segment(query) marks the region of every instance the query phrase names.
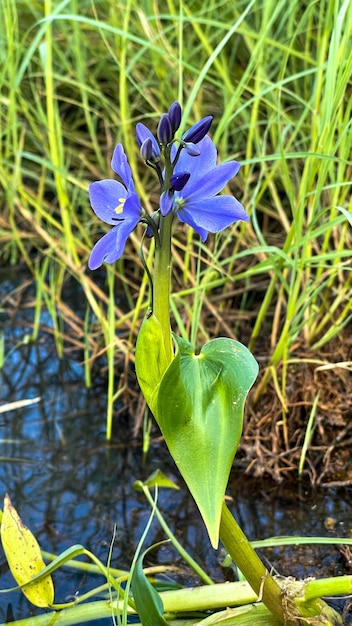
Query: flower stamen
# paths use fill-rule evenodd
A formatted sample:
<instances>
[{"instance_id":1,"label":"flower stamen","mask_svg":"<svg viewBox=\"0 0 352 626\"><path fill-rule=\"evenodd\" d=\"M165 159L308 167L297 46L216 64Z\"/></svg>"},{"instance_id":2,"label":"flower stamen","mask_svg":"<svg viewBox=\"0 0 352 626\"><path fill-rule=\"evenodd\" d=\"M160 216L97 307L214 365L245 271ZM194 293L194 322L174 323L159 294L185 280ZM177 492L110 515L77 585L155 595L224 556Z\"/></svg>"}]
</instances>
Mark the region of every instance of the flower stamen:
<instances>
[{"instance_id":1,"label":"flower stamen","mask_svg":"<svg viewBox=\"0 0 352 626\"><path fill-rule=\"evenodd\" d=\"M119 198L119 202L120 204L114 209L115 213L120 214L123 212L124 205L126 198Z\"/></svg>"},{"instance_id":2,"label":"flower stamen","mask_svg":"<svg viewBox=\"0 0 352 626\"><path fill-rule=\"evenodd\" d=\"M180 211L186 203L186 199L183 198L179 196L176 196L174 199L174 208L175 212Z\"/></svg>"}]
</instances>

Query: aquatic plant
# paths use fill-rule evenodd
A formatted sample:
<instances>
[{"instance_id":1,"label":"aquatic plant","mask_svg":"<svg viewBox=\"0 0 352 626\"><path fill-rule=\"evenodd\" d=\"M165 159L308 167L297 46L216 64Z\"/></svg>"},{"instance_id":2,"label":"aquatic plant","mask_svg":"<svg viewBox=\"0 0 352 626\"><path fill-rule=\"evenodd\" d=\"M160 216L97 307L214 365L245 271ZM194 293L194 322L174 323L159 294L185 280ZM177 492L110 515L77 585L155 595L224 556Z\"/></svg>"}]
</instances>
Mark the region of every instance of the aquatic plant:
<instances>
[{"instance_id":1,"label":"aquatic plant","mask_svg":"<svg viewBox=\"0 0 352 626\"><path fill-rule=\"evenodd\" d=\"M195 295L196 305L204 301L212 290L221 289L225 301L229 283L244 281L240 309L246 313L246 292L262 292L249 343L252 352L263 335L270 337L269 363L254 398L257 402L272 377L282 408L283 441L288 442L287 384L289 367L304 360L293 353L300 342L316 351L341 333L351 319L350 241L349 222L351 100L348 96L351 73L350 53L351 3L325 0L318 5L293 2L288 13L286 1L258 3L235 4L210 2L195 12L181 2L179 14L171 2L161 16L148 13L149 2L134 14L131 3L102 2L89 13L88 3L74 3L45 1L43 16L39 2L27 6L24 17L18 13L19 3L9 0L0 7L5 24L2 74L3 118L1 177L3 199L0 229L2 261L14 264L23 259L37 281L37 302L33 340L37 333L40 308L46 305L51 314L59 355L64 347L58 319L63 308L60 287L69 273L82 285L89 305L84 327L85 337L90 338L92 325L99 330L107 347L109 370L109 415L107 433L110 439L114 387L115 343L123 356L127 349L115 332L125 324L132 338L142 309L147 278L143 280L138 299L131 293L123 264L107 270L108 296L85 270L87 257L97 236L95 219L87 214L86 181L106 174L105 151L112 151L111 127L116 129L132 165L136 162L131 127L146 110L153 121L167 105L171 87L189 93L184 119L206 109L211 102L217 122L213 138L223 154L240 152L238 136L244 145L241 191L244 204L251 209L252 222L237 239L230 228L222 239L199 247L192 232L184 239L185 261L179 265L186 287L169 302L185 343L191 326L191 347L179 340L180 348L174 359L171 340L156 356L162 366L156 376L173 364L169 384L182 374L183 363L191 364L192 375L204 382L204 371L193 360L204 361L212 371L215 354L198 352L198 341L208 339L206 328L199 331L197 310L187 300ZM160 156L159 140L166 143L181 123L178 106L160 117L157 141L146 126L139 125L139 143L143 159L151 162ZM329 581L308 581L301 600L350 592L350 579ZM89 621L89 611L82 598L76 607L44 616L36 623ZM176 213L168 191L160 199L160 210L145 229L154 246L161 235L159 217ZM244 609L251 623L278 623L263 607L247 605L240 614L218 615L219 620L245 620ZM141 383L165 431L164 404L140 366ZM117 597L92 607L95 617L121 613ZM199 270L196 285L186 282L198 250L212 262ZM115 280L120 280L131 308L129 313L119 310L114 299ZM140 337L161 333L155 321L155 307L164 310L157 294L153 314L146 320ZM100 564L112 590L123 597L122 573L108 571ZM135 178L142 205L150 206L144 175ZM175 600L174 605L163 595L164 611L189 610L192 605ZM50 565L49 572L85 550L80 546ZM186 184L182 170L173 179L173 200ZM138 239L133 231L128 256L143 269L134 252ZM221 512L220 532L226 533L232 519ZM111 106L111 85L119 85L119 100ZM209 586L204 589L202 608L211 608ZM87 380L90 380L91 347L86 342ZM224 607L232 604L223 587L219 589ZM259 596L249 589L245 602L252 603ZM197 144L181 154L197 157ZM240 597L240 586L230 588L230 596ZM210 519L214 543L217 519ZM209 517L206 498L202 505L205 517ZM182 318L175 304L183 306L186 313ZM159 80L150 77L151 64ZM162 262L156 256L154 273ZM186 22L188 39L183 46ZM335 365L321 361L317 365ZM308 436L313 429L310 419Z\"/></svg>"},{"instance_id":2,"label":"aquatic plant","mask_svg":"<svg viewBox=\"0 0 352 626\"><path fill-rule=\"evenodd\" d=\"M220 539L247 582L246 594L237 604L243 605L242 610L233 611L227 624L245 624L248 618L260 622L290 626L307 623L324 625L343 624L340 616L319 597L327 583L310 584L274 577L261 561L224 502L225 492L231 467L241 436L245 399L258 374L258 366L252 354L242 343L229 338L216 338L199 347L171 332L170 316L171 231L176 217L194 228L203 240L212 232L220 231L239 219L248 221L248 215L240 203L229 195L217 195L240 167L237 162L216 165L216 146L207 134L211 120L204 118L178 139L176 132L181 122L181 106L175 101L160 120L156 141L143 126L137 129L137 139L145 163L155 171L160 184L159 207L150 215L142 207L134 188L131 170L121 144L115 148L111 165L122 181L108 180L92 183L90 193L91 205L98 216L113 227L93 249L91 263L95 268L105 261L110 265L121 255L128 236L140 220L145 225L149 236L154 238L154 264L147 271L150 287L150 305L139 332L136 349L136 373L143 394L162 432L170 452L196 503L206 526L212 546L216 549ZM157 514L156 500L150 498L148 484L138 483L152 505L152 512L134 559L125 591L120 581L90 553L81 546L74 546L45 568L39 547L6 496L1 528L1 535L9 566L19 586L35 605L64 611L63 623L73 624L83 614L72 605L55 605L51 572L73 556L86 553L105 574L111 595L107 608L119 619L131 605L138 614L143 626L167 626L175 613L182 611L179 606L171 611L144 573L141 548L153 516ZM352 577L343 577L339 584L329 585L330 593L341 593L352 587ZM150 481L150 486L165 485L165 478L160 474ZM197 624L208 624L207 618ZM217 615L220 620L229 615ZM123 598L121 609L118 597ZM132 598L127 594L131 586Z\"/></svg>"},{"instance_id":3,"label":"aquatic plant","mask_svg":"<svg viewBox=\"0 0 352 626\"><path fill-rule=\"evenodd\" d=\"M135 166L138 151L133 137L135 124L146 120L154 126L170 102L170 92L187 96L185 112L191 124L209 111L216 121L213 137L220 153L242 161L238 184L243 202L251 213L250 227L231 226L222 237L211 237L199 248L204 260L195 271L200 241L189 231L175 240L173 286L184 285L171 296L171 306L180 335L189 332L201 342L209 340L215 323L220 333L236 338L240 332L248 336L248 346L264 360L253 396L256 408L245 435L253 441L258 420L262 418L268 402L276 415L264 421L260 452L266 467L278 480L297 469L296 432L308 423L309 410L303 415L298 402L313 405L318 386L324 387L317 406L327 428L340 417L339 398L330 398L324 378L329 370L332 395L336 390L342 368L348 373L347 342L340 342L351 319L352 303L350 227L346 218L351 212L350 151L351 111L351 3L347 0L322 0L318 5L292 1L288 13L286 0L261 0L240 3L210 0L206 5L168 2L166 7L148 1L136 11L131 1L48 0L28 5L8 0L0 5L0 20L4 24L2 41L0 171L0 267L26 265L35 290L32 341L37 341L42 311L48 311L50 320L44 331L53 333L60 358L74 344L84 357L87 386L98 369L108 367L107 438L111 438L111 421L115 399L125 402L138 423L143 421L131 403L133 376L118 387L118 376L128 357L133 364L133 347L145 304L146 280L141 262L136 256L139 234L132 232L125 255L98 280L86 268L92 246L107 230L102 222L99 234L86 197L89 181L105 178L114 145L122 142L130 163ZM86 303L86 314L82 320L65 299L65 284L75 282ZM134 170L136 191L149 209L151 187L141 167ZM314 481L320 457L315 446L308 446L303 470ZM248 452L254 471L260 472L264 464ZM313 426L315 444L325 445L321 430ZM304 372L293 388L288 383L296 369ZM275 445L285 452L273 461ZM193 314L203 300L203 317ZM306 394L307 373L312 382L310 395ZM118 287L122 301L113 296ZM241 238L232 236L240 228Z\"/></svg>"}]
</instances>

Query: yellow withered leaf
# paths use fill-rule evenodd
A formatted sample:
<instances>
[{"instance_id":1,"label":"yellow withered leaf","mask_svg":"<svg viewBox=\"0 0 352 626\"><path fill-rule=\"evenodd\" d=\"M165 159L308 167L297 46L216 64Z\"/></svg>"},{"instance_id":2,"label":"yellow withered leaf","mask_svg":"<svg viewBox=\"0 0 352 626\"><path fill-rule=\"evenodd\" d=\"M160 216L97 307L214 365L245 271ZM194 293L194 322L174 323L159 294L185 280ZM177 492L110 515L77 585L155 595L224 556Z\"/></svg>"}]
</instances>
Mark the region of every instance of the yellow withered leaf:
<instances>
[{"instance_id":1,"label":"yellow withered leaf","mask_svg":"<svg viewBox=\"0 0 352 626\"><path fill-rule=\"evenodd\" d=\"M1 540L10 570L18 585L22 585L27 583L43 570L45 566L38 543L31 531L25 526L11 502L10 497L6 494L4 500L4 507L1 524ZM46 577L23 588L22 591L31 603L38 607L48 607L52 605L54 601L54 588L51 576Z\"/></svg>"}]
</instances>

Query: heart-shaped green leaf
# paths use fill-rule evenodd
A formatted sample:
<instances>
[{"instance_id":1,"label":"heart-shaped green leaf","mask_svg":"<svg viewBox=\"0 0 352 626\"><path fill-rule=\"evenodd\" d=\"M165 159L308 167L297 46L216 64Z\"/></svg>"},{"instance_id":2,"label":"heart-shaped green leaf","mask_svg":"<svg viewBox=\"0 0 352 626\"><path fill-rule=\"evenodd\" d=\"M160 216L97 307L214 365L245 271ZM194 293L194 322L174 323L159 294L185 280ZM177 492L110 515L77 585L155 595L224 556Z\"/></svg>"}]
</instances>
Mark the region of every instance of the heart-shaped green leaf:
<instances>
[{"instance_id":1,"label":"heart-shaped green leaf","mask_svg":"<svg viewBox=\"0 0 352 626\"><path fill-rule=\"evenodd\" d=\"M247 394L255 380L258 372L258 365L249 350L239 342L226 338L215 339L204 345L199 354L195 354L192 345L180 338L175 338L178 349L176 356L165 371L157 391L152 399L152 410L171 453L187 485L195 500L206 525L213 547L218 545L221 509L231 467L238 445L242 430L244 405Z\"/></svg>"}]
</instances>

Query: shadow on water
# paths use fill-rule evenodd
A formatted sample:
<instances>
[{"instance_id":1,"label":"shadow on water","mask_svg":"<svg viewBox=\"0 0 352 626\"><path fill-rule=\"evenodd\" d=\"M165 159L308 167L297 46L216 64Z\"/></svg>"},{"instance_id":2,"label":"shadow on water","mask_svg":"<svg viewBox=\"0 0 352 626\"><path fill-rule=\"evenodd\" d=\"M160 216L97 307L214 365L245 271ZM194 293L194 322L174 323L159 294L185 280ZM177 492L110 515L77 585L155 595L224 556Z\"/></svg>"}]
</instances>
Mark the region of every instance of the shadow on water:
<instances>
[{"instance_id":1,"label":"shadow on water","mask_svg":"<svg viewBox=\"0 0 352 626\"><path fill-rule=\"evenodd\" d=\"M74 359L58 360L52 338L47 334L41 334L35 344L23 345L22 340L28 330L23 324L10 323L3 311L0 330L4 335L7 358L0 374L0 408L8 403L30 398L39 400L31 405L0 413L0 498L8 492L23 520L35 534L44 550L57 554L76 543L81 543L106 563L112 537L116 526L112 566L128 570L136 547L150 514L150 510L143 495L133 490L133 481L144 479L158 467L182 487L179 491L169 490L159 493L159 506L169 524L182 544L216 581L232 580L234 575L232 568L222 568L220 564L224 556L221 550L213 552L192 500L183 486L175 467L157 433L144 463L140 441L131 439L126 441L127 422L118 425L114 442L108 447L105 441L105 414L106 406L105 385L101 382L92 389L85 389L83 364ZM351 512L352 494L349 490L315 493L297 486L260 484L233 473L228 490L232 510L251 540L280 535L352 536ZM332 546L265 549L261 556L282 575L306 576L348 573L351 563L343 550ZM82 594L104 581L98 577L67 569L55 573L56 602L62 602L78 593ZM148 564L173 564L181 567L175 580L183 584L197 584L197 580L169 545L164 544L148 555ZM5 621L10 602L14 620L41 612L32 607L20 592L0 596L0 621ZM1 551L1 589L13 586L13 580ZM149 545L165 538L155 521L148 536ZM2 281L0 295L9 287Z\"/></svg>"}]
</instances>

